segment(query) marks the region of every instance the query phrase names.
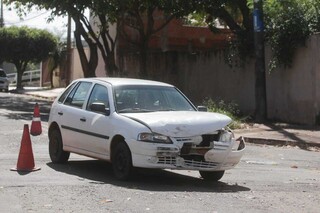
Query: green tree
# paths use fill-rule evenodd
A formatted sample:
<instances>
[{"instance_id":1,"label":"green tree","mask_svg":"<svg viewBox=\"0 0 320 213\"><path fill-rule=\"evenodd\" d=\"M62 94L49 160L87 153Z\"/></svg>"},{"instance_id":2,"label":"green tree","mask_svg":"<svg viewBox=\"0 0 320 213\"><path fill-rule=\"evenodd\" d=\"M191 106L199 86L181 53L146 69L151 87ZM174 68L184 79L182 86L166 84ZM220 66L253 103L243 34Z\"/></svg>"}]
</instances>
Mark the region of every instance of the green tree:
<instances>
[{"instance_id":1,"label":"green tree","mask_svg":"<svg viewBox=\"0 0 320 213\"><path fill-rule=\"evenodd\" d=\"M265 9L266 13L265 17L266 29L266 38L272 49L272 57L269 63L269 71L281 66L290 67L296 50L302 46L304 46L306 41L309 37L312 34L320 31L320 2L315 0L304 0L300 1L296 0L283 0L285 1L268 0L265 4Z\"/></svg>"},{"instance_id":2,"label":"green tree","mask_svg":"<svg viewBox=\"0 0 320 213\"><path fill-rule=\"evenodd\" d=\"M52 89L54 87L53 82L53 72L56 68L60 67L60 72L62 67L63 68L66 64L67 63L63 63L66 61L67 48L66 50L66 43L61 41L59 41L57 45L57 47L50 55L48 59L48 68L50 75L50 84Z\"/></svg>"},{"instance_id":3,"label":"green tree","mask_svg":"<svg viewBox=\"0 0 320 213\"><path fill-rule=\"evenodd\" d=\"M16 66L17 74L17 89L22 89L22 76L29 62L38 63L48 58L51 52L55 51L57 44L57 38L47 31L43 30L25 27L9 27L7 28L0 28L0 57L5 61L12 63Z\"/></svg>"},{"instance_id":4,"label":"green tree","mask_svg":"<svg viewBox=\"0 0 320 213\"><path fill-rule=\"evenodd\" d=\"M75 23L75 29L74 33L76 44L80 57L81 63L85 77L94 77L98 61L98 57L97 50L99 50L104 61L106 74L108 76L119 75L119 71L115 61L115 51L117 38L117 34L113 37L110 32L110 26L117 22L119 17L121 17L119 4L120 5L122 1L112 0L95 0L91 1L81 0L55 0L51 1L45 0L21 0L13 1L7 0L8 3L13 3L17 9L23 13L27 9L35 6L43 9L52 10L52 20L56 16L70 15ZM90 16L95 17L96 22L91 22L85 14L86 9L90 10ZM89 56L87 56L83 47L83 38L89 46Z\"/></svg>"},{"instance_id":5,"label":"green tree","mask_svg":"<svg viewBox=\"0 0 320 213\"><path fill-rule=\"evenodd\" d=\"M237 64L245 62L247 58L252 57L254 52L253 21L252 10L249 6L250 1L246 0L217 0L213 1L209 0L193 0L192 3L195 13L203 15L205 21L213 33L219 33L221 29L216 26L217 20L222 21L224 25L226 25L234 35L231 40L229 46L226 56L226 61L230 64Z\"/></svg>"},{"instance_id":6,"label":"green tree","mask_svg":"<svg viewBox=\"0 0 320 213\"><path fill-rule=\"evenodd\" d=\"M55 0L51 1L45 0L23 0L13 1L7 0L8 3L15 3L16 8L23 12L23 8L29 8L36 6L40 8L49 9L53 11L53 16L60 15L70 15L75 23L75 31L74 33L77 47L79 52L81 63L85 77L95 76L95 71L98 60L97 49L99 49L105 64L107 75L119 75L115 60L115 51L117 36L111 37L109 30L111 24L117 23L118 28L122 35L130 42L138 46L140 57L140 77L147 78L148 74L146 68L146 63L148 43L152 35L159 31L175 17L186 12L185 8L191 8L188 1L156 0L95 0L91 1L81 0ZM163 22L159 25L155 25L154 15L157 9L164 11ZM90 9L91 13L98 21L94 23L90 23L88 19L84 14L85 9ZM139 36L138 40L131 39L126 30L124 30L129 28L137 32ZM88 59L83 48L81 37L86 41L90 50Z\"/></svg>"},{"instance_id":7,"label":"green tree","mask_svg":"<svg viewBox=\"0 0 320 213\"><path fill-rule=\"evenodd\" d=\"M55 16L65 16L70 15L72 18L75 24L74 39L75 37L76 44L80 59L80 61L83 71L84 77L94 77L96 68L98 63L98 59L97 46L93 40L85 29L86 26L90 26L89 21L85 15L85 11L92 2L83 0L66 0L68 1L58 0L49 1L41 0L23 0L13 1L7 0L6 3L12 5L22 14L31 9L35 7L41 9L52 10L52 14L51 19L54 19ZM82 42L82 38L87 42L89 49L89 56L87 56Z\"/></svg>"}]
</instances>

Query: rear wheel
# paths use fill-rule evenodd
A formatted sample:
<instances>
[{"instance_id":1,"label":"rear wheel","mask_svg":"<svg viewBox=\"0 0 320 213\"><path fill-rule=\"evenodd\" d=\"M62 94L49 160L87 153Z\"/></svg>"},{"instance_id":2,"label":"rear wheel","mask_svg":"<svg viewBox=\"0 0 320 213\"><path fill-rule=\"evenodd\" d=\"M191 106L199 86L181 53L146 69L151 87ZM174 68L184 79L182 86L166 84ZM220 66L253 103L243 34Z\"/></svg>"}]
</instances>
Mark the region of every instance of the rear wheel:
<instances>
[{"instance_id":1,"label":"rear wheel","mask_svg":"<svg viewBox=\"0 0 320 213\"><path fill-rule=\"evenodd\" d=\"M57 129L52 129L54 130L50 131L49 138L49 152L51 160L54 163L64 163L68 161L70 154L70 152L63 151L63 147L62 138L59 130Z\"/></svg>"},{"instance_id":2,"label":"rear wheel","mask_svg":"<svg viewBox=\"0 0 320 213\"><path fill-rule=\"evenodd\" d=\"M204 180L213 181L219 181L223 176L225 171L199 171L199 172L201 176Z\"/></svg>"},{"instance_id":3,"label":"rear wheel","mask_svg":"<svg viewBox=\"0 0 320 213\"><path fill-rule=\"evenodd\" d=\"M132 163L132 159L130 150L125 142L119 142L114 148L112 151L112 164L115 177L120 180L127 180L131 177L133 168Z\"/></svg>"}]
</instances>

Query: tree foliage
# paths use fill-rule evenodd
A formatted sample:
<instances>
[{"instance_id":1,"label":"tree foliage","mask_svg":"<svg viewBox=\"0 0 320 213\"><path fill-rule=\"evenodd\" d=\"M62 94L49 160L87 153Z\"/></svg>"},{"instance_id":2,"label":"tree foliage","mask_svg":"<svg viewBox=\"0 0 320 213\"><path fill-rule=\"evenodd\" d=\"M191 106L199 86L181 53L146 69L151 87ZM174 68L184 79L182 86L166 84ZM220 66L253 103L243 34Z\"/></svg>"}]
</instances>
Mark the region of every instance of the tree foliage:
<instances>
[{"instance_id":1,"label":"tree foliage","mask_svg":"<svg viewBox=\"0 0 320 213\"><path fill-rule=\"evenodd\" d=\"M125 39L128 42L138 47L139 52L140 56L140 67L139 76L142 78L148 78L149 74L147 71L147 54L149 46L149 42L152 36L163 29L172 19L180 17L189 13L193 10L192 3L188 1L178 0L173 1L171 0L123 0L119 5L122 17L118 21L119 29L121 34ZM127 32L131 32L135 32L138 38Z\"/></svg>"},{"instance_id":2,"label":"tree foliage","mask_svg":"<svg viewBox=\"0 0 320 213\"><path fill-rule=\"evenodd\" d=\"M264 9L266 41L271 47L272 51L272 58L269 64L271 70L282 65L286 67L291 65L294 55L296 49L304 45L307 38L312 34L320 31L320 1L316 0L268 0L263 1ZM208 0L193 0L196 13L205 15L206 22L214 33L219 32L219 28L215 27L216 19L221 20L233 32L234 36L230 41L230 45L226 55L227 62L231 64L235 62L239 62L238 59L243 62L248 58L252 57L254 52L253 33L253 18L252 14L253 8L253 1L249 0L218 0L214 1Z\"/></svg>"},{"instance_id":3,"label":"tree foliage","mask_svg":"<svg viewBox=\"0 0 320 213\"><path fill-rule=\"evenodd\" d=\"M265 17L266 29L266 38L272 49L272 57L269 65L270 71L279 66L290 67L295 53L295 52L299 47L304 46L306 41L310 35L320 30L320 2L315 0L285 0L281 1L269 0L264 5L266 13Z\"/></svg>"},{"instance_id":4,"label":"tree foliage","mask_svg":"<svg viewBox=\"0 0 320 213\"><path fill-rule=\"evenodd\" d=\"M49 57L50 53L54 52L56 48L57 44L57 38L47 31L43 30L25 27L10 27L6 28L0 28L0 57L5 61L12 63L16 66L17 72L17 87L18 89L22 88L21 80L23 74L29 62L38 63L44 60Z\"/></svg>"},{"instance_id":5,"label":"tree foliage","mask_svg":"<svg viewBox=\"0 0 320 213\"><path fill-rule=\"evenodd\" d=\"M24 11L29 8L36 7L43 9L52 10L52 15L51 17L53 20L55 16L65 16L70 15L75 24L75 28L74 35L83 71L85 77L94 77L98 62L98 50L100 50L103 59L105 63L106 74L110 76L115 75L118 70L115 61L115 43L118 36L113 37L110 35L109 28L110 24L115 23L118 9L117 8L118 1L112 0L96 0L92 1L80 0L37 0L21 0L13 1L7 0L8 3L14 3L15 7L21 11ZM91 23L85 12L88 8L91 12L91 15L95 17L99 20L99 23ZM85 51L82 40L85 40L88 45L90 51L88 57Z\"/></svg>"},{"instance_id":6,"label":"tree foliage","mask_svg":"<svg viewBox=\"0 0 320 213\"><path fill-rule=\"evenodd\" d=\"M254 45L253 32L253 23L252 10L249 8L247 0L218 0L214 1L208 0L193 0L193 7L197 13L205 15L205 20L212 32L216 33L220 33L220 28L216 27L217 19L224 23L230 30L234 34L230 38L229 42L228 51L226 51L226 59L227 63L232 64L238 64L246 61L247 58L253 56Z\"/></svg>"},{"instance_id":7,"label":"tree foliage","mask_svg":"<svg viewBox=\"0 0 320 213\"><path fill-rule=\"evenodd\" d=\"M109 32L110 24L117 23L119 32L128 42L137 46L140 54L140 77L148 77L146 66L148 47L150 38L165 27L173 18L185 16L192 14L199 19L203 18L213 32L220 32L216 25L216 19L222 21L234 33L231 37L227 58L228 63L238 62L237 58L245 62L246 58L253 56L254 50L252 5L254 1L248 0L192 0L188 1L182 0L97 0L90 1L82 0L20 0L16 1L4 0L10 3L14 2L17 8L36 6L52 10L54 15L71 15L76 24L75 36L85 77L93 76L97 65L97 52L99 48L106 66L107 75L119 75L115 60L115 46L118 36L112 37ZM310 34L320 30L320 2L316 0L265 0L264 4L266 32L266 39L272 47L273 56L270 64L272 68L281 65L290 66L295 50L304 43ZM92 17L96 17L97 22L91 23L85 15L85 9L90 9ZM82 38L89 44L90 53L87 58L82 45ZM160 9L163 13L162 23L155 19L155 15ZM137 33L135 39L128 31Z\"/></svg>"}]
</instances>

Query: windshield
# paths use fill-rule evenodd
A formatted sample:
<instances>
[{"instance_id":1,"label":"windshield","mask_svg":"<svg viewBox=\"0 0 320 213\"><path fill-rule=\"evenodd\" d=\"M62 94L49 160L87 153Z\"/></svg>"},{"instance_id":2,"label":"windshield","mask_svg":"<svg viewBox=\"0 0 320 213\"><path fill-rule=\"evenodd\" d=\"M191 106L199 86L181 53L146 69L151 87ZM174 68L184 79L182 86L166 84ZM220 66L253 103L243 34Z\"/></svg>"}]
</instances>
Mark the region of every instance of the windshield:
<instances>
[{"instance_id":1,"label":"windshield","mask_svg":"<svg viewBox=\"0 0 320 213\"><path fill-rule=\"evenodd\" d=\"M114 91L115 92L116 108L119 113L145 112L164 111L195 111L195 109L191 103L174 87L152 86L144 86L124 86L116 87Z\"/></svg>"}]
</instances>

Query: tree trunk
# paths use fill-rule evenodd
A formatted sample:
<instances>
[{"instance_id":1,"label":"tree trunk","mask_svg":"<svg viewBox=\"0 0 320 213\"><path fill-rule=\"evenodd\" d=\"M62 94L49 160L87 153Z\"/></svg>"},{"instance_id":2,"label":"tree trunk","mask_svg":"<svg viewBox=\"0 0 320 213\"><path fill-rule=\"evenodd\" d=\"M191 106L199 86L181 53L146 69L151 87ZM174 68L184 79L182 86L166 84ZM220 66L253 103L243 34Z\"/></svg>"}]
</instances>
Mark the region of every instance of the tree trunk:
<instances>
[{"instance_id":1,"label":"tree trunk","mask_svg":"<svg viewBox=\"0 0 320 213\"><path fill-rule=\"evenodd\" d=\"M111 52L107 57L106 65L107 75L109 76L113 76L118 77L120 76L119 74L119 70L116 64L115 57L115 56L114 52Z\"/></svg>"},{"instance_id":2,"label":"tree trunk","mask_svg":"<svg viewBox=\"0 0 320 213\"><path fill-rule=\"evenodd\" d=\"M147 57L148 43L147 45L148 40L143 40L141 41L140 50L140 54L139 63L140 67L139 74L139 78L144 79L148 79L149 77L147 70Z\"/></svg>"},{"instance_id":3,"label":"tree trunk","mask_svg":"<svg viewBox=\"0 0 320 213\"><path fill-rule=\"evenodd\" d=\"M84 30L82 26L80 21L77 21L74 19L76 25L76 29L74 32L74 34L78 51L83 72L85 78L92 77L96 77L95 72L98 62L97 45L94 43L89 39L87 34ZM89 56L89 61L83 47L82 43L81 36L83 36L88 44L90 49Z\"/></svg>"},{"instance_id":4,"label":"tree trunk","mask_svg":"<svg viewBox=\"0 0 320 213\"><path fill-rule=\"evenodd\" d=\"M16 89L19 90L23 89L22 82L22 77L24 72L26 68L27 62L21 62L20 61L12 63L15 64L17 70L17 74Z\"/></svg>"},{"instance_id":5,"label":"tree trunk","mask_svg":"<svg viewBox=\"0 0 320 213\"><path fill-rule=\"evenodd\" d=\"M53 81L53 71L54 70L50 71L50 88L53 89L54 88Z\"/></svg>"},{"instance_id":6,"label":"tree trunk","mask_svg":"<svg viewBox=\"0 0 320 213\"><path fill-rule=\"evenodd\" d=\"M16 89L19 90L23 89L22 83L22 79L23 71L19 68L17 66L17 78L16 85Z\"/></svg>"}]
</instances>

